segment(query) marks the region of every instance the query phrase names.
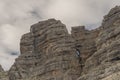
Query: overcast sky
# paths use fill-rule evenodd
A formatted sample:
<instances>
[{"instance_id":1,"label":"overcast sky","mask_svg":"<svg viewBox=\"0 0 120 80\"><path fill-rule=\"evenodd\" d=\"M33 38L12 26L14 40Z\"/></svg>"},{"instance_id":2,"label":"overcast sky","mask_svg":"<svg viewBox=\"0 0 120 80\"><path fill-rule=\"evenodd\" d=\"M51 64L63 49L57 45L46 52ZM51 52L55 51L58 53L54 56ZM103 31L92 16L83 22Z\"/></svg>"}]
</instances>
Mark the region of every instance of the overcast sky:
<instances>
[{"instance_id":1,"label":"overcast sky","mask_svg":"<svg viewBox=\"0 0 120 80\"><path fill-rule=\"evenodd\" d=\"M86 28L93 29L100 26L102 20L104 15L106 15L111 8L117 5L120 5L120 0L0 0L0 64L5 68L3 69L8 70L13 63L15 58L18 56L19 52L19 43L21 35L24 34L29 31L30 26L35 23L39 21L44 20L50 18L55 18L60 20L65 24L66 24L69 31L70 31L71 26L73 26L84 25L88 27Z\"/></svg>"}]
</instances>

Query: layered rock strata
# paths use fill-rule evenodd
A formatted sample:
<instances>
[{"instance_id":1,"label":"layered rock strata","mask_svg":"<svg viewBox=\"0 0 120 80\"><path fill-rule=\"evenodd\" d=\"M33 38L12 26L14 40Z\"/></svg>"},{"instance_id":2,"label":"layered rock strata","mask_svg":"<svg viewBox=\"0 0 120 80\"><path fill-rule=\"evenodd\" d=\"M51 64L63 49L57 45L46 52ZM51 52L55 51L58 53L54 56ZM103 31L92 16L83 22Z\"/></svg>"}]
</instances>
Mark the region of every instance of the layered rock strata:
<instances>
[{"instance_id":1,"label":"layered rock strata","mask_svg":"<svg viewBox=\"0 0 120 80\"><path fill-rule=\"evenodd\" d=\"M86 60L87 59L93 54L93 53L97 51L97 47L95 41L95 40L97 37L99 33L99 29L91 30L92 31L85 29L85 26L75 26L77 27L72 27L72 31L71 32L72 34L71 35L75 41L74 40L75 46L75 48L79 50L80 52L80 57L82 58L83 64Z\"/></svg>"},{"instance_id":2,"label":"layered rock strata","mask_svg":"<svg viewBox=\"0 0 120 80\"><path fill-rule=\"evenodd\" d=\"M115 8L111 9L111 11L105 16L103 21L101 27L98 28L94 30L86 30L84 26L77 26L72 28L71 34L68 34L68 32L64 24L59 21L60 20L51 19L44 21L42 21L31 26L30 32L22 36L20 46L21 55L17 58L14 64L11 68L9 72L9 80L120 80L120 6L116 6Z\"/></svg>"},{"instance_id":3,"label":"layered rock strata","mask_svg":"<svg viewBox=\"0 0 120 80\"><path fill-rule=\"evenodd\" d=\"M95 40L97 42L95 42L97 47L97 51L90 57L86 60L84 69L83 70L82 74L79 79L76 80L120 80L120 6L117 6L111 10L109 14L105 16L101 27L100 32L98 36Z\"/></svg>"},{"instance_id":4,"label":"layered rock strata","mask_svg":"<svg viewBox=\"0 0 120 80\"><path fill-rule=\"evenodd\" d=\"M9 72L10 76L10 80L18 80L25 79L29 77L33 80L75 80L79 77L80 73L80 69L76 54L76 50L73 48L74 42L74 41L68 32L64 24L63 25L60 21L53 19L48 19L50 20L40 22L31 26L30 32L22 36L21 43L20 42L21 48L21 54L12 67Z\"/></svg>"}]
</instances>

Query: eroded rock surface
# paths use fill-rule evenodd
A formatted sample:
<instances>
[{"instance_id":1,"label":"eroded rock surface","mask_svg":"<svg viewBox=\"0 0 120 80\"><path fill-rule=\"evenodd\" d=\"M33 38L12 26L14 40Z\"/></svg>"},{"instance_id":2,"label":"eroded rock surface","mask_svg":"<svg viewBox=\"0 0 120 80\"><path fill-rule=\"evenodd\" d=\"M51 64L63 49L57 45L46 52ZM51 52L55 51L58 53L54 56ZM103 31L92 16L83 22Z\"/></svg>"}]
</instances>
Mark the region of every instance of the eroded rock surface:
<instances>
[{"instance_id":1,"label":"eroded rock surface","mask_svg":"<svg viewBox=\"0 0 120 80\"><path fill-rule=\"evenodd\" d=\"M71 34L74 40L75 40L74 44L75 42L75 48L79 50L80 51L80 55L82 58L84 63L86 60L86 59L90 57L93 53L97 51L97 49L96 45L95 40L97 37L99 33L99 29L92 30L90 31L91 30L86 30L84 26L75 26L77 27L72 27L72 31L70 32L73 34Z\"/></svg>"},{"instance_id":2,"label":"eroded rock surface","mask_svg":"<svg viewBox=\"0 0 120 80\"><path fill-rule=\"evenodd\" d=\"M100 32L98 36L95 40L97 42L95 42L97 47L97 51L90 57L86 60L85 64L85 68L84 66L82 74L78 80L120 80L120 51L120 6L116 6L116 7L112 9L108 15L106 15L103 21L103 23L101 27Z\"/></svg>"},{"instance_id":3,"label":"eroded rock surface","mask_svg":"<svg viewBox=\"0 0 120 80\"><path fill-rule=\"evenodd\" d=\"M64 24L63 24L58 20L52 19L48 19L50 20L40 22L31 26L30 32L22 36L21 43L21 54L12 67L9 72L10 76L10 80L18 80L22 79L31 78L31 80L74 80L78 78L80 74L80 69L78 61L76 57L76 52L74 48L73 49L74 41L68 32Z\"/></svg>"},{"instance_id":4,"label":"eroded rock surface","mask_svg":"<svg viewBox=\"0 0 120 80\"><path fill-rule=\"evenodd\" d=\"M21 55L17 58L14 64L11 68L9 72L9 80L120 80L120 6L116 6L115 8L111 9L111 11L105 16L103 21L101 27L98 28L94 30L86 30L84 26L77 26L72 28L71 34L68 34L68 32L65 25L58 20L52 19L51 19L44 21L39 22L31 26L30 32L22 36L20 46Z\"/></svg>"}]
</instances>

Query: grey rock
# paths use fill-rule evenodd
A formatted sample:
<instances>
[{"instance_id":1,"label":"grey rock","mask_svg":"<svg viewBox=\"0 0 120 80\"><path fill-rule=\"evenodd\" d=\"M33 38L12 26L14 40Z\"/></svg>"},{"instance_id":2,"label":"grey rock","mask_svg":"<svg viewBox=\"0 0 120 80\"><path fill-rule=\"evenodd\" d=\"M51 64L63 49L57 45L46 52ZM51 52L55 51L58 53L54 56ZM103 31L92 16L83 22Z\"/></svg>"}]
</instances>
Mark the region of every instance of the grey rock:
<instances>
[{"instance_id":1,"label":"grey rock","mask_svg":"<svg viewBox=\"0 0 120 80\"><path fill-rule=\"evenodd\" d=\"M30 31L29 33L23 35L21 39L20 46L21 55L16 59L14 64L11 68L8 73L9 77L9 80L119 80L120 78L120 6L116 6L115 8L111 9L109 13L104 18L101 26L98 28L94 30L88 30L83 26L77 26L72 28L71 34L69 34L66 28L66 27L61 21L53 19L49 19L44 21L39 22L31 26Z\"/></svg>"},{"instance_id":2,"label":"grey rock","mask_svg":"<svg viewBox=\"0 0 120 80\"><path fill-rule=\"evenodd\" d=\"M48 19L50 20L43 21L35 24L31 26L30 32L22 36L20 45L21 45L20 49L21 51L21 55L17 58L15 63L11 68L9 72L9 76L10 80L19 80L26 79L31 77L31 80L49 80L53 79L60 80L66 79L64 80L71 80L76 79L79 77L80 73L79 61L78 60L76 57L75 50L73 47L74 45L74 41L68 32L64 24L63 25L60 21L53 19Z\"/></svg>"},{"instance_id":3,"label":"grey rock","mask_svg":"<svg viewBox=\"0 0 120 80\"><path fill-rule=\"evenodd\" d=\"M82 75L77 79L80 80L119 80L120 78L119 79L120 73L119 75L120 71L120 25L119 21L120 23L120 18L118 17L116 17L120 15L120 6L116 6L118 7L113 8L107 16L106 14L105 20L104 18L103 23L100 29L100 31L96 39L95 40L96 42L95 43L97 47L96 53L95 51L94 54L86 60L85 65L83 69ZM106 20L107 19L109 20Z\"/></svg>"}]
</instances>

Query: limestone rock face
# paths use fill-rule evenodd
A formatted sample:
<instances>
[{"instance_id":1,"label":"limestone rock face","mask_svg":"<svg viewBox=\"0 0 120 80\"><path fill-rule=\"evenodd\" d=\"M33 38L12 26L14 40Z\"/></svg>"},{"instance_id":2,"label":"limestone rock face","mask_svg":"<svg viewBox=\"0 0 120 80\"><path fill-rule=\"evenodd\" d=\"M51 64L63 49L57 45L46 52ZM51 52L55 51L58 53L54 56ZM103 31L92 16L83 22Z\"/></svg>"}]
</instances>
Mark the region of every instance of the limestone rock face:
<instances>
[{"instance_id":1,"label":"limestone rock face","mask_svg":"<svg viewBox=\"0 0 120 80\"><path fill-rule=\"evenodd\" d=\"M30 32L22 36L21 43L20 42L21 48L21 54L12 67L9 72L10 75L9 76L10 80L26 80L24 79L33 80L75 80L79 77L80 73L80 69L77 57L75 53L76 53L75 49L73 48L74 44L74 41L68 32L64 24L61 23L61 22L54 19L48 19L50 20L40 22L31 26Z\"/></svg>"},{"instance_id":2,"label":"limestone rock face","mask_svg":"<svg viewBox=\"0 0 120 80\"><path fill-rule=\"evenodd\" d=\"M85 63L85 60L89 57L95 52L96 52L97 48L96 46L95 39L97 38L99 31L99 29L92 30L90 31L91 30L86 30L84 26L75 26L77 27L72 27L72 31L70 32L73 34L71 34L74 40L75 40L74 44L75 42L75 48L79 50L80 51L80 55L82 58Z\"/></svg>"},{"instance_id":3,"label":"limestone rock face","mask_svg":"<svg viewBox=\"0 0 120 80\"><path fill-rule=\"evenodd\" d=\"M21 55L17 58L14 64L9 71L9 80L120 80L120 6L116 6L115 8L111 9L111 11L105 16L103 21L101 27L98 28L94 30L88 30L83 26L77 26L72 28L71 34L68 34L68 32L65 25L58 20L52 19L47 19L49 20L39 22L31 26L30 31L29 33L23 35L21 39L20 46Z\"/></svg>"},{"instance_id":4,"label":"limestone rock face","mask_svg":"<svg viewBox=\"0 0 120 80\"><path fill-rule=\"evenodd\" d=\"M103 23L101 27L99 28L101 28L98 36L95 40L96 41L97 51L90 57L86 60L85 65L83 69L83 70L82 74L78 80L120 80L120 6L116 6L116 7L112 9L108 15L106 15L103 21Z\"/></svg>"}]
</instances>

